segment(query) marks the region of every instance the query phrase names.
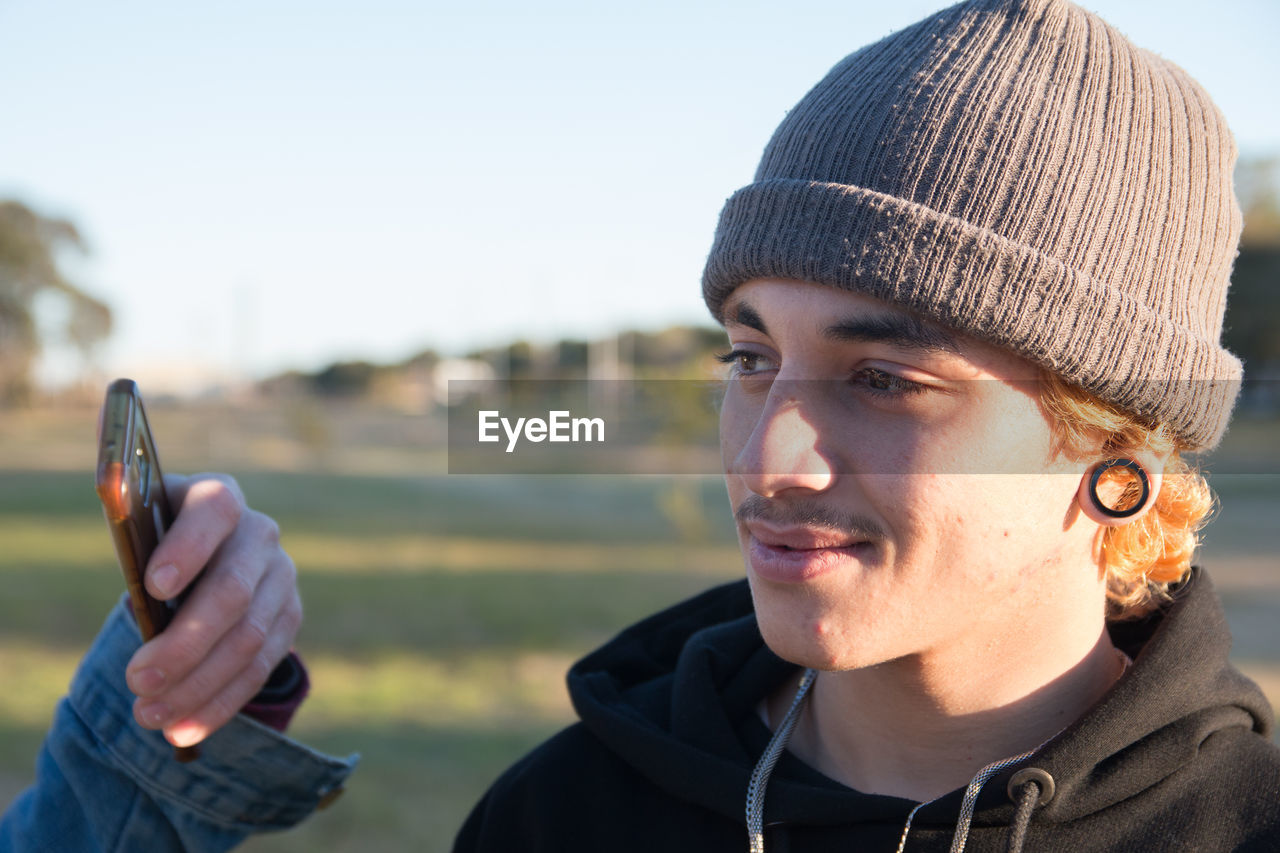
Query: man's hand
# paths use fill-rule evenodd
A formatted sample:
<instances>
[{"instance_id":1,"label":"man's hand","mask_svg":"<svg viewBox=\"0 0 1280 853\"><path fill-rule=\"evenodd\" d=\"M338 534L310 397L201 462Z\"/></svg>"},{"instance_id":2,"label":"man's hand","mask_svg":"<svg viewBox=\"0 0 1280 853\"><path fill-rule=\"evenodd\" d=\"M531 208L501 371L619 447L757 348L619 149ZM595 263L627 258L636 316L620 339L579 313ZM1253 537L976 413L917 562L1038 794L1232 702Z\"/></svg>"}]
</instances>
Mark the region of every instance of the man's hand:
<instances>
[{"instance_id":1,"label":"man's hand","mask_svg":"<svg viewBox=\"0 0 1280 853\"><path fill-rule=\"evenodd\" d=\"M303 617L294 564L280 546L278 526L272 519L247 507L236 481L224 475L206 474L188 477L165 476L165 488L177 516L148 563L144 579L150 594L168 600L181 592L204 570L168 627L136 652L126 670L127 685L139 697L134 706L134 716L143 727L161 730L176 747L196 744L230 720L262 687L273 669L289 652Z\"/></svg>"}]
</instances>

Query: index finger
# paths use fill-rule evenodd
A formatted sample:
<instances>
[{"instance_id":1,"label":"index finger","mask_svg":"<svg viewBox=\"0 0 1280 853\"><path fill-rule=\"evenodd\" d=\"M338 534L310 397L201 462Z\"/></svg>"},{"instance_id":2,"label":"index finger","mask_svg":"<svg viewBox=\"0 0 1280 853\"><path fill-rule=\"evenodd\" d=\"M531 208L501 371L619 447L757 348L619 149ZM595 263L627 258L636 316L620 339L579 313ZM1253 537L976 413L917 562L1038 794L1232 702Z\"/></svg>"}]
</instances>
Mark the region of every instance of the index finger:
<instances>
[{"instance_id":1,"label":"index finger","mask_svg":"<svg viewBox=\"0 0 1280 853\"><path fill-rule=\"evenodd\" d=\"M165 489L175 513L173 524L162 538L148 562L145 579L148 591L155 597L164 600L170 599L185 589L234 530L244 510L244 500L234 480L223 475L204 474L188 478L165 476Z\"/></svg>"}]
</instances>

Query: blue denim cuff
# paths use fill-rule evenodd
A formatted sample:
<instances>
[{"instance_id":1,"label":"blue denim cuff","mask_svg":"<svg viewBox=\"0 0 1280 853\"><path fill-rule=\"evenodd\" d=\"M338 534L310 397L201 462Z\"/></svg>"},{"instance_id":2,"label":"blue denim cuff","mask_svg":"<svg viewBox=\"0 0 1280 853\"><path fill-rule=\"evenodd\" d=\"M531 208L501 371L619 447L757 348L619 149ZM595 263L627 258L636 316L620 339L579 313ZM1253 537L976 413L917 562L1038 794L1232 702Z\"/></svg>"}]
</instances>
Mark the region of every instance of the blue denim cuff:
<instances>
[{"instance_id":1,"label":"blue denim cuff","mask_svg":"<svg viewBox=\"0 0 1280 853\"><path fill-rule=\"evenodd\" d=\"M357 754L341 759L325 755L241 714L200 744L201 757L185 765L174 760L173 748L159 732L141 728L132 717L133 696L124 679L126 665L142 641L125 599L114 609L74 677L68 696L69 706L89 730L108 760L158 803L170 818L182 822L193 819L235 831L251 832L291 827L334 797L356 765Z\"/></svg>"}]
</instances>

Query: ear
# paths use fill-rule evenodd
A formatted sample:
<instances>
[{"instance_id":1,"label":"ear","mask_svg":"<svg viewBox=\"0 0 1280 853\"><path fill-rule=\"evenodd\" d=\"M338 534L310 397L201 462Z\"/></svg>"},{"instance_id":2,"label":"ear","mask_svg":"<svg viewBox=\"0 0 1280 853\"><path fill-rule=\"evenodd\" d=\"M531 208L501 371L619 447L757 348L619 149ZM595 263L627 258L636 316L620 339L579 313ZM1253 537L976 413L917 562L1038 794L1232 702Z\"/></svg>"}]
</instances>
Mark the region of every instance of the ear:
<instances>
[{"instance_id":1,"label":"ear","mask_svg":"<svg viewBox=\"0 0 1280 853\"><path fill-rule=\"evenodd\" d=\"M1170 453L1158 454L1149 450L1140 450L1100 460L1083 472L1077 495L1077 501L1083 513L1090 519L1101 526L1114 527L1122 526L1143 517L1155 504L1163 482L1163 472ZM1140 488L1143 478L1146 482L1146 497L1139 504L1119 508L1121 496L1130 483ZM1123 515L1109 514L1108 508L1121 510Z\"/></svg>"}]
</instances>

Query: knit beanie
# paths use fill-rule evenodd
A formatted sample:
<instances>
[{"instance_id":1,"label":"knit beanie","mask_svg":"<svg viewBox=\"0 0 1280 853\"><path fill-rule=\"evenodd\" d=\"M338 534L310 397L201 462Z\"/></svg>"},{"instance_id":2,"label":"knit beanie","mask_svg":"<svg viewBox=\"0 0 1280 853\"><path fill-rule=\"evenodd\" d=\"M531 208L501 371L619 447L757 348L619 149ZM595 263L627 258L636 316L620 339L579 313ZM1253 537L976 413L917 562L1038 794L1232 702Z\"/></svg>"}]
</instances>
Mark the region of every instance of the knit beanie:
<instances>
[{"instance_id":1,"label":"knit beanie","mask_svg":"<svg viewBox=\"0 0 1280 853\"><path fill-rule=\"evenodd\" d=\"M703 278L704 300L719 321L726 297L741 283L759 277L798 279L865 293L1021 355L1124 410L1172 428L1193 450L1213 447L1224 433L1242 373L1240 361L1219 344L1227 289L1242 220L1231 186L1236 147L1224 119L1203 89L1179 67L1133 44L1099 17L1063 0L972 0L941 12L846 57L790 111L768 144L753 182L733 195L723 209Z\"/></svg>"}]
</instances>

